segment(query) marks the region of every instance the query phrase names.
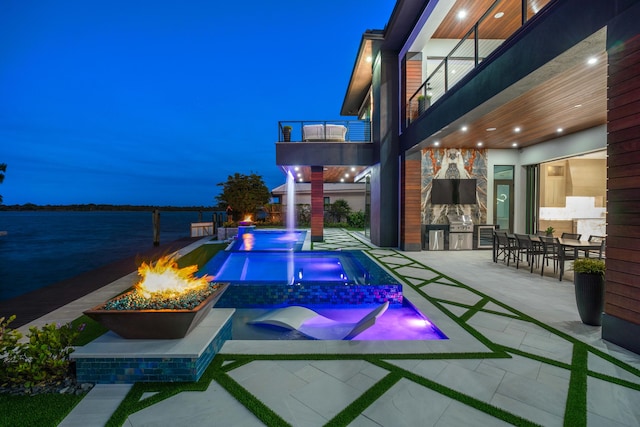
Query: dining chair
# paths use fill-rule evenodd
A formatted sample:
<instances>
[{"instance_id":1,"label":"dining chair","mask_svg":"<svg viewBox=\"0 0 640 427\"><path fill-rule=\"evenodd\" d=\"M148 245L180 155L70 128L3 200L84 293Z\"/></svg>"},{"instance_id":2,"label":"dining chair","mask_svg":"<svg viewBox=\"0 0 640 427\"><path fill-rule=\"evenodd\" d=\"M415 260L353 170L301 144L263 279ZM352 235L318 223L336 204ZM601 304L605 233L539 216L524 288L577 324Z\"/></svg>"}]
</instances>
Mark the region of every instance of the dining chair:
<instances>
[{"instance_id":1,"label":"dining chair","mask_svg":"<svg viewBox=\"0 0 640 427\"><path fill-rule=\"evenodd\" d=\"M588 239L589 242L598 242L600 243L600 247L598 251L598 259L602 259L606 257L605 251L606 245L606 236L590 235ZM589 250L584 251L586 252L585 256L589 257Z\"/></svg>"},{"instance_id":2,"label":"dining chair","mask_svg":"<svg viewBox=\"0 0 640 427\"><path fill-rule=\"evenodd\" d=\"M541 272L541 277L544 273L545 261L547 266L550 259L552 262L554 275L558 270L560 260L559 255L559 247L557 238L552 237L548 236L539 236L542 247L543 255L542 253Z\"/></svg>"},{"instance_id":3,"label":"dining chair","mask_svg":"<svg viewBox=\"0 0 640 427\"><path fill-rule=\"evenodd\" d=\"M565 260L573 260L576 258L575 251L574 249L568 248L560 249L564 251L563 255ZM582 236L581 234L577 233L571 233L563 232L561 236L562 239L580 240Z\"/></svg>"},{"instance_id":4,"label":"dining chair","mask_svg":"<svg viewBox=\"0 0 640 427\"><path fill-rule=\"evenodd\" d=\"M539 264L539 255L541 255L541 251L534 243L531 239L529 235L525 234L514 234L517 243L517 247L516 268L519 268L519 263L521 255L525 255L525 257L530 267L530 272L533 272L533 268L534 264Z\"/></svg>"},{"instance_id":5,"label":"dining chair","mask_svg":"<svg viewBox=\"0 0 640 427\"><path fill-rule=\"evenodd\" d=\"M563 232L561 236L561 238L565 239L580 240L582 236L583 235L576 233L571 233Z\"/></svg>"},{"instance_id":6,"label":"dining chair","mask_svg":"<svg viewBox=\"0 0 640 427\"><path fill-rule=\"evenodd\" d=\"M509 238L506 231L502 231L496 230L494 234L496 238L496 245L495 258L494 262L500 259L507 262L507 267L511 259L514 254L514 240Z\"/></svg>"}]
</instances>

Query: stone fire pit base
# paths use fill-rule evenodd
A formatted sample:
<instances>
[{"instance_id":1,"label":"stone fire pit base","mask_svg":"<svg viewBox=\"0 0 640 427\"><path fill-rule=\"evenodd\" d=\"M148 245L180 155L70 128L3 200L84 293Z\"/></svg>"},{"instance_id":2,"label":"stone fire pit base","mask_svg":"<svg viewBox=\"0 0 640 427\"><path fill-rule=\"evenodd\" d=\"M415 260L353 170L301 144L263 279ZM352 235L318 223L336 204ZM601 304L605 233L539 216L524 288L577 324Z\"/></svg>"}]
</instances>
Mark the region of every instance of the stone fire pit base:
<instances>
[{"instance_id":1,"label":"stone fire pit base","mask_svg":"<svg viewBox=\"0 0 640 427\"><path fill-rule=\"evenodd\" d=\"M76 364L76 375L79 382L88 382L106 384L145 382L193 382L198 381L214 357L218 353L225 341L231 339L232 319L235 309L214 308L186 337L178 339L125 339L110 331L85 346L77 347L70 357Z\"/></svg>"}]
</instances>

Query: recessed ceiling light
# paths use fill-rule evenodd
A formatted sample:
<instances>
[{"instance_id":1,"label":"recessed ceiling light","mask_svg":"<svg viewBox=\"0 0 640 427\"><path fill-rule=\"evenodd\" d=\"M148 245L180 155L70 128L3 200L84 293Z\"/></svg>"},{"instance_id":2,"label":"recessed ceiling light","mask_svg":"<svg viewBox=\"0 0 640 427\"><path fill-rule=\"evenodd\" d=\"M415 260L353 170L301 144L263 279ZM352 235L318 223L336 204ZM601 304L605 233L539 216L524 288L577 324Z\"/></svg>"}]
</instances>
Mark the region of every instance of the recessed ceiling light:
<instances>
[{"instance_id":1,"label":"recessed ceiling light","mask_svg":"<svg viewBox=\"0 0 640 427\"><path fill-rule=\"evenodd\" d=\"M344 178L342 178L341 177L340 182L344 182Z\"/></svg>"},{"instance_id":2,"label":"recessed ceiling light","mask_svg":"<svg viewBox=\"0 0 640 427\"><path fill-rule=\"evenodd\" d=\"M499 12L495 14L494 17L494 18L498 19L503 17L504 16L504 12Z\"/></svg>"},{"instance_id":3,"label":"recessed ceiling light","mask_svg":"<svg viewBox=\"0 0 640 427\"><path fill-rule=\"evenodd\" d=\"M517 147L518 145L515 141L513 144L512 142L512 147Z\"/></svg>"},{"instance_id":4,"label":"recessed ceiling light","mask_svg":"<svg viewBox=\"0 0 640 427\"><path fill-rule=\"evenodd\" d=\"M582 104L578 104L574 105L574 108L578 108L582 107Z\"/></svg>"},{"instance_id":5,"label":"recessed ceiling light","mask_svg":"<svg viewBox=\"0 0 640 427\"><path fill-rule=\"evenodd\" d=\"M366 58L366 62L370 63L371 61L372 63L372 56L367 56Z\"/></svg>"},{"instance_id":6,"label":"recessed ceiling light","mask_svg":"<svg viewBox=\"0 0 640 427\"><path fill-rule=\"evenodd\" d=\"M345 173L345 178L349 178L349 174L347 173Z\"/></svg>"},{"instance_id":7,"label":"recessed ceiling light","mask_svg":"<svg viewBox=\"0 0 640 427\"><path fill-rule=\"evenodd\" d=\"M298 171L299 169L298 165L297 167L296 165L294 168L294 171Z\"/></svg>"},{"instance_id":8,"label":"recessed ceiling light","mask_svg":"<svg viewBox=\"0 0 640 427\"><path fill-rule=\"evenodd\" d=\"M515 127L514 130L514 132L519 133L521 130L521 128L519 127Z\"/></svg>"},{"instance_id":9,"label":"recessed ceiling light","mask_svg":"<svg viewBox=\"0 0 640 427\"><path fill-rule=\"evenodd\" d=\"M301 178L300 177L299 182L303 182L303 178Z\"/></svg>"},{"instance_id":10,"label":"recessed ceiling light","mask_svg":"<svg viewBox=\"0 0 640 427\"><path fill-rule=\"evenodd\" d=\"M451 72L452 74L456 74L456 70L454 68Z\"/></svg>"},{"instance_id":11,"label":"recessed ceiling light","mask_svg":"<svg viewBox=\"0 0 640 427\"><path fill-rule=\"evenodd\" d=\"M466 132L468 129L468 127L466 126L462 126L461 130L464 132Z\"/></svg>"},{"instance_id":12,"label":"recessed ceiling light","mask_svg":"<svg viewBox=\"0 0 640 427\"><path fill-rule=\"evenodd\" d=\"M441 144L439 143L441 142L437 141L433 143L434 146L438 146Z\"/></svg>"},{"instance_id":13,"label":"recessed ceiling light","mask_svg":"<svg viewBox=\"0 0 640 427\"><path fill-rule=\"evenodd\" d=\"M356 168L355 167L351 167L351 171L354 172L356 171Z\"/></svg>"},{"instance_id":14,"label":"recessed ceiling light","mask_svg":"<svg viewBox=\"0 0 640 427\"><path fill-rule=\"evenodd\" d=\"M489 127L491 128L488 128L485 130L491 132L496 130L496 128L494 127Z\"/></svg>"},{"instance_id":15,"label":"recessed ceiling light","mask_svg":"<svg viewBox=\"0 0 640 427\"><path fill-rule=\"evenodd\" d=\"M301 178L300 177L303 175L301 173L297 173L297 177Z\"/></svg>"},{"instance_id":16,"label":"recessed ceiling light","mask_svg":"<svg viewBox=\"0 0 640 427\"><path fill-rule=\"evenodd\" d=\"M466 18L467 14L467 11L465 10L460 10L457 15L458 19L462 19Z\"/></svg>"},{"instance_id":17,"label":"recessed ceiling light","mask_svg":"<svg viewBox=\"0 0 640 427\"><path fill-rule=\"evenodd\" d=\"M590 57L589 59L588 57L587 64L589 65L593 65L597 63L598 61L596 57Z\"/></svg>"},{"instance_id":18,"label":"recessed ceiling light","mask_svg":"<svg viewBox=\"0 0 640 427\"><path fill-rule=\"evenodd\" d=\"M479 147L483 146L483 142L479 141L478 143L477 141L477 146Z\"/></svg>"},{"instance_id":19,"label":"recessed ceiling light","mask_svg":"<svg viewBox=\"0 0 640 427\"><path fill-rule=\"evenodd\" d=\"M557 132L560 133L564 132L563 131L563 128L557 128Z\"/></svg>"}]
</instances>

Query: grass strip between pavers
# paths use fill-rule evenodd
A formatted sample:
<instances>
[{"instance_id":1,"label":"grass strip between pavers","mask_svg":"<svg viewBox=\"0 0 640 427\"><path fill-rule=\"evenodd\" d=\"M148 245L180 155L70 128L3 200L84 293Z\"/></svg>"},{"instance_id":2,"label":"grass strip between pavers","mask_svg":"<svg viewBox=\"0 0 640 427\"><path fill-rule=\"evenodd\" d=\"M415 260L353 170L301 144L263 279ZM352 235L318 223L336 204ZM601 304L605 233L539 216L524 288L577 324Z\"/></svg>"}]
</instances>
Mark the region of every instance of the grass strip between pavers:
<instances>
[{"instance_id":1,"label":"grass strip between pavers","mask_svg":"<svg viewBox=\"0 0 640 427\"><path fill-rule=\"evenodd\" d=\"M415 266L440 274L440 278L445 278L454 284L481 297L484 301L493 303L515 314L517 319L531 323L565 340L574 346L574 352L571 366L532 354L494 344L489 348L494 349L502 348L509 352L571 370L571 376L564 419L565 419L565 426L586 425L586 403L587 389L586 380L588 373L588 352L592 353L635 375L640 377L640 370L633 367L594 347L588 345L566 333L562 332L515 309L489 296L419 262L413 260ZM423 291L422 287L413 285L406 277L373 255L369 254L377 262L384 265L396 275L402 278L404 282L450 317L454 321L477 338L482 335L476 332L474 328L465 323L470 317L465 316L457 317L441 304L455 304L455 302L431 297ZM634 383L616 379L612 383L627 386ZM495 312L496 315L514 318L513 316ZM600 379L611 378L604 375L597 375ZM635 385L631 388L636 389Z\"/></svg>"},{"instance_id":2,"label":"grass strip between pavers","mask_svg":"<svg viewBox=\"0 0 640 427\"><path fill-rule=\"evenodd\" d=\"M325 425L325 427L332 427L345 426L351 423L363 412L399 381L403 378L396 371L392 371L366 391L358 398L346 407Z\"/></svg>"},{"instance_id":3,"label":"grass strip between pavers","mask_svg":"<svg viewBox=\"0 0 640 427\"><path fill-rule=\"evenodd\" d=\"M394 371L403 377L417 384L421 385L470 407L472 407L511 424L521 426L539 426L539 425L495 406L455 390L396 366L384 361L378 361L376 365L386 370Z\"/></svg>"},{"instance_id":4,"label":"grass strip between pavers","mask_svg":"<svg viewBox=\"0 0 640 427\"><path fill-rule=\"evenodd\" d=\"M564 427L587 426L587 361L588 353L586 346L575 344L573 350L571 372L564 419Z\"/></svg>"}]
</instances>

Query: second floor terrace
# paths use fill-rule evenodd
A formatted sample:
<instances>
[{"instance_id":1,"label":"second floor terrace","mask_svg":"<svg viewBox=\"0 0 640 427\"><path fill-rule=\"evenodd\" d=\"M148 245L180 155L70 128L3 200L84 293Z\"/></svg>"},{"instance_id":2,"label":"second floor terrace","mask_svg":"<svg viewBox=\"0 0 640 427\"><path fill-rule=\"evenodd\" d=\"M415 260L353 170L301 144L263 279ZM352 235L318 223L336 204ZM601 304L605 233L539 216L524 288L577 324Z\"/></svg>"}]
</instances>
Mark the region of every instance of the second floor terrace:
<instances>
[{"instance_id":1,"label":"second floor terrace","mask_svg":"<svg viewBox=\"0 0 640 427\"><path fill-rule=\"evenodd\" d=\"M326 177L334 175L331 168L345 169L353 179L353 170L361 171L363 167L372 165L374 161L374 145L372 141L371 122L367 120L333 120L329 121L315 120L306 120L302 121L278 121L278 138L276 144L276 164L284 168L291 167L301 167L320 166L324 167ZM344 173L335 173L337 179L344 179Z\"/></svg>"}]
</instances>

